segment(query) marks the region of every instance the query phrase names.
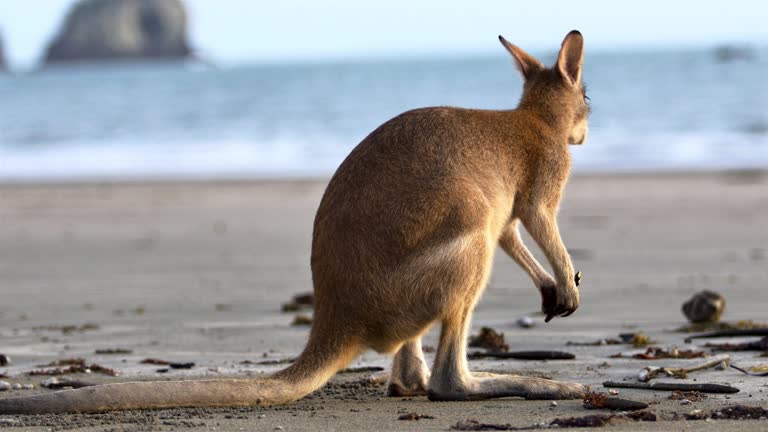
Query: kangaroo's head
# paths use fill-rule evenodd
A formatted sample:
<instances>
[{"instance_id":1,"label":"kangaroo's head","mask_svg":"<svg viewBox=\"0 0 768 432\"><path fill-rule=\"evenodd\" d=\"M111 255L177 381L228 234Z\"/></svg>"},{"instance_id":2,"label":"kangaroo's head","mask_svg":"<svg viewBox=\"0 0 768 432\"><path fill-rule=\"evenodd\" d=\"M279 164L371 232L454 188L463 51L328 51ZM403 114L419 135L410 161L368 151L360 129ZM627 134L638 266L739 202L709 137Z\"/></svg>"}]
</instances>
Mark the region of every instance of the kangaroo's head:
<instances>
[{"instance_id":1,"label":"kangaroo's head","mask_svg":"<svg viewBox=\"0 0 768 432\"><path fill-rule=\"evenodd\" d=\"M587 121L589 112L588 100L582 80L583 46L583 38L580 32L573 30L563 40L556 64L551 68L546 67L534 57L499 36L500 41L512 56L525 81L523 94L520 104L520 108L535 110L547 121L567 130L569 144L581 144L585 141L588 129Z\"/></svg>"}]
</instances>

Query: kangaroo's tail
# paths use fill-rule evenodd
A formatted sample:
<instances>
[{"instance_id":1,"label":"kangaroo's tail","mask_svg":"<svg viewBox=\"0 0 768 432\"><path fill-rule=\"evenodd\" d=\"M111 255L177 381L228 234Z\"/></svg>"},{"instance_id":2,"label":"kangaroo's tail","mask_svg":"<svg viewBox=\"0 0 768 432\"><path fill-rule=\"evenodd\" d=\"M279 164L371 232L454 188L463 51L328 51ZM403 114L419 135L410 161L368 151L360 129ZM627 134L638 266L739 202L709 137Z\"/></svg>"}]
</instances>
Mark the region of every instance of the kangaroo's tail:
<instances>
[{"instance_id":1,"label":"kangaroo's tail","mask_svg":"<svg viewBox=\"0 0 768 432\"><path fill-rule=\"evenodd\" d=\"M360 351L358 345L341 341L319 340L314 329L304 351L291 366L270 376L250 379L230 379L148 382L132 382L109 384L25 397L0 399L0 414L28 414L113 411L120 410L185 407L264 406L284 404L294 401L319 388L339 370L347 365Z\"/></svg>"}]
</instances>

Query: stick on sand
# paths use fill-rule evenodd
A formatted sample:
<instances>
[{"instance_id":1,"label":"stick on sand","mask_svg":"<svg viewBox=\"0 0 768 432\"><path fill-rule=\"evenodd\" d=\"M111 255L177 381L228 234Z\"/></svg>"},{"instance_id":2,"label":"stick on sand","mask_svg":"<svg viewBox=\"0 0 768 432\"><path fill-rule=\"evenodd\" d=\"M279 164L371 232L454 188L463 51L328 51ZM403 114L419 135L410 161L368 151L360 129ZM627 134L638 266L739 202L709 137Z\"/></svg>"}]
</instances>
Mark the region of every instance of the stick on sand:
<instances>
[{"instance_id":1,"label":"stick on sand","mask_svg":"<svg viewBox=\"0 0 768 432\"><path fill-rule=\"evenodd\" d=\"M651 390L672 391L676 390L685 391L698 391L706 393L722 393L729 394L738 393L740 389L726 385L716 384L707 384L672 383L658 382L649 383L633 382L619 382L605 381L602 386L609 388L627 388Z\"/></svg>"}]
</instances>

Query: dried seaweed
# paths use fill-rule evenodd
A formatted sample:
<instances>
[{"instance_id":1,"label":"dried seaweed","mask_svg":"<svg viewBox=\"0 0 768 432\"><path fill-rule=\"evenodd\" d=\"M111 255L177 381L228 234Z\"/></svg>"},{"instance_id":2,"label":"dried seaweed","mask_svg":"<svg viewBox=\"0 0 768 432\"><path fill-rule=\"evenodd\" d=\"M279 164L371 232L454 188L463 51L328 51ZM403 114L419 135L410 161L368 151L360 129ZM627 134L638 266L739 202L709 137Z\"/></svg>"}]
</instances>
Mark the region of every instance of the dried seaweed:
<instances>
[{"instance_id":1,"label":"dried seaweed","mask_svg":"<svg viewBox=\"0 0 768 432\"><path fill-rule=\"evenodd\" d=\"M110 349L97 349L94 353L98 355L114 355L127 354L131 354L134 352L133 351L129 349L119 348L112 348Z\"/></svg>"},{"instance_id":2,"label":"dried seaweed","mask_svg":"<svg viewBox=\"0 0 768 432\"><path fill-rule=\"evenodd\" d=\"M423 419L434 419L435 417L429 415L414 413L416 412L414 412L410 413L404 414L398 417L398 420L417 421Z\"/></svg>"},{"instance_id":3,"label":"dried seaweed","mask_svg":"<svg viewBox=\"0 0 768 432\"><path fill-rule=\"evenodd\" d=\"M607 339L599 339L595 341L589 342L577 342L569 341L565 344L568 346L598 346L615 345L619 345L625 343L621 339L609 338Z\"/></svg>"},{"instance_id":4,"label":"dried seaweed","mask_svg":"<svg viewBox=\"0 0 768 432\"><path fill-rule=\"evenodd\" d=\"M592 415L580 417L561 418L557 418L550 423L550 426L555 426L563 428L575 428L598 427L606 426L616 421L626 420L655 422L658 419L654 413L647 411L637 411L632 413L613 415Z\"/></svg>"},{"instance_id":5,"label":"dried seaweed","mask_svg":"<svg viewBox=\"0 0 768 432\"><path fill-rule=\"evenodd\" d=\"M458 422L450 428L451 430L468 431L509 431L522 430L535 429L533 428L518 428L514 427L509 424L496 424L482 423L476 420L467 420Z\"/></svg>"},{"instance_id":6,"label":"dried seaweed","mask_svg":"<svg viewBox=\"0 0 768 432\"><path fill-rule=\"evenodd\" d=\"M168 365L170 362L166 360L155 358L145 358L140 362L141 364L162 365Z\"/></svg>"},{"instance_id":7,"label":"dried seaweed","mask_svg":"<svg viewBox=\"0 0 768 432\"><path fill-rule=\"evenodd\" d=\"M673 348L669 350L659 347L648 347L644 353L638 353L627 356L622 353L611 355L611 358L630 358L646 360L671 359L689 359L696 358L707 357L710 355L704 351L686 350L680 350L676 348Z\"/></svg>"},{"instance_id":8,"label":"dried seaweed","mask_svg":"<svg viewBox=\"0 0 768 432\"><path fill-rule=\"evenodd\" d=\"M674 400L687 400L693 402L698 402L708 398L708 394L698 391L685 391L675 390L670 394L669 399Z\"/></svg>"},{"instance_id":9,"label":"dried seaweed","mask_svg":"<svg viewBox=\"0 0 768 432\"><path fill-rule=\"evenodd\" d=\"M282 309L283 312L294 312L305 309L312 309L314 305L314 294L310 292L299 294L294 296L291 301L283 304Z\"/></svg>"},{"instance_id":10,"label":"dried seaweed","mask_svg":"<svg viewBox=\"0 0 768 432\"><path fill-rule=\"evenodd\" d=\"M49 367L46 369L38 369L28 372L27 375L32 376L54 376L79 373L98 373L110 376L119 376L119 371L96 364L87 364L85 359L79 358L71 358L54 361L42 367Z\"/></svg>"},{"instance_id":11,"label":"dried seaweed","mask_svg":"<svg viewBox=\"0 0 768 432\"><path fill-rule=\"evenodd\" d=\"M590 428L607 426L616 422L631 420L632 421L642 421L653 422L657 421L657 417L654 413L647 411L637 411L633 412L613 415L592 415L577 417L557 418L548 424L539 424L523 427L515 427L508 424L498 424L482 423L477 420L469 420L461 421L452 426L450 430L471 431L516 431L559 428Z\"/></svg>"},{"instance_id":12,"label":"dried seaweed","mask_svg":"<svg viewBox=\"0 0 768 432\"><path fill-rule=\"evenodd\" d=\"M696 410L684 416L688 420L704 420L708 419L725 420L751 420L768 419L768 410L758 406L733 405L713 410L709 413L706 413L700 410Z\"/></svg>"},{"instance_id":13,"label":"dried seaweed","mask_svg":"<svg viewBox=\"0 0 768 432\"><path fill-rule=\"evenodd\" d=\"M619 334L619 338L625 342L632 345L637 348L641 348L656 343L649 336L641 332L635 332L633 333L623 333Z\"/></svg>"},{"instance_id":14,"label":"dried seaweed","mask_svg":"<svg viewBox=\"0 0 768 432\"><path fill-rule=\"evenodd\" d=\"M638 374L638 380L642 382L646 382L656 378L659 376L666 376L681 379L687 378L688 374L697 371L708 369L722 365L728 366L730 362L730 356L726 355L720 355L713 357L702 363L692 366L680 368L658 367L644 367Z\"/></svg>"},{"instance_id":15,"label":"dried seaweed","mask_svg":"<svg viewBox=\"0 0 768 432\"><path fill-rule=\"evenodd\" d=\"M308 326L312 325L313 320L312 317L305 315L300 314L295 316L291 324L293 326Z\"/></svg>"},{"instance_id":16,"label":"dried seaweed","mask_svg":"<svg viewBox=\"0 0 768 432\"><path fill-rule=\"evenodd\" d=\"M86 323L78 326L76 325L52 325L33 327L32 330L39 331L60 331L66 335L78 332L79 333L96 330L100 329L100 325L93 323Z\"/></svg>"}]
</instances>

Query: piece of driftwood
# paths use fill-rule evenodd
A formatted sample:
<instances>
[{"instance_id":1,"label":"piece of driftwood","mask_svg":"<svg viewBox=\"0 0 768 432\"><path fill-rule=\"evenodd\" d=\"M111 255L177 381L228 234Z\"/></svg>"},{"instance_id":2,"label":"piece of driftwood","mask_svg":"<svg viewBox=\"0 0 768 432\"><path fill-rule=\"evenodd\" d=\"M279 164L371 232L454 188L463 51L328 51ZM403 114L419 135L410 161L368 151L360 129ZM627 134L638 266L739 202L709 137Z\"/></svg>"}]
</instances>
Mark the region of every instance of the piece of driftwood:
<instances>
[{"instance_id":1,"label":"piece of driftwood","mask_svg":"<svg viewBox=\"0 0 768 432\"><path fill-rule=\"evenodd\" d=\"M739 343L721 343L723 344L708 343L704 346L710 348L714 351L768 351L768 336L761 339Z\"/></svg>"},{"instance_id":2,"label":"piece of driftwood","mask_svg":"<svg viewBox=\"0 0 768 432\"><path fill-rule=\"evenodd\" d=\"M587 392L583 400L583 407L590 409L603 409L627 411L635 411L648 408L648 404L644 402L630 400L609 396L608 394L596 392Z\"/></svg>"},{"instance_id":3,"label":"piece of driftwood","mask_svg":"<svg viewBox=\"0 0 768 432\"><path fill-rule=\"evenodd\" d=\"M739 393L739 389L728 385L704 383L705 384L677 383L653 382L654 383L631 382L619 382L605 381L602 386L609 388L627 388L651 390L672 391L676 390L685 391L698 391L706 393L719 393L728 394Z\"/></svg>"},{"instance_id":4,"label":"piece of driftwood","mask_svg":"<svg viewBox=\"0 0 768 432\"><path fill-rule=\"evenodd\" d=\"M342 370L336 373L344 374L342 373L356 373L375 372L379 372L384 370L384 368L382 367L370 366L365 366L363 367L359 367L347 368Z\"/></svg>"},{"instance_id":5,"label":"piece of driftwood","mask_svg":"<svg viewBox=\"0 0 768 432\"><path fill-rule=\"evenodd\" d=\"M659 376L667 376L681 379L685 379L689 373L716 367L721 364L725 363L727 366L730 362L730 356L728 354L715 356L702 363L689 367L677 368L655 367L644 367L638 374L638 379L642 382L647 382Z\"/></svg>"},{"instance_id":6,"label":"piece of driftwood","mask_svg":"<svg viewBox=\"0 0 768 432\"><path fill-rule=\"evenodd\" d=\"M513 352L473 352L468 355L468 359L493 358L525 360L568 360L575 359L575 355L571 353L559 351L515 351Z\"/></svg>"},{"instance_id":7,"label":"piece of driftwood","mask_svg":"<svg viewBox=\"0 0 768 432\"><path fill-rule=\"evenodd\" d=\"M686 343L690 343L693 339L708 338L733 337L763 336L768 336L768 328L751 328L749 329L734 329L715 331L688 336L685 340Z\"/></svg>"}]
</instances>

